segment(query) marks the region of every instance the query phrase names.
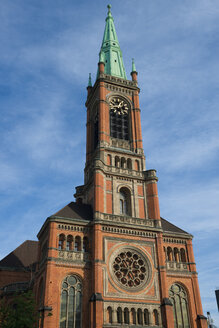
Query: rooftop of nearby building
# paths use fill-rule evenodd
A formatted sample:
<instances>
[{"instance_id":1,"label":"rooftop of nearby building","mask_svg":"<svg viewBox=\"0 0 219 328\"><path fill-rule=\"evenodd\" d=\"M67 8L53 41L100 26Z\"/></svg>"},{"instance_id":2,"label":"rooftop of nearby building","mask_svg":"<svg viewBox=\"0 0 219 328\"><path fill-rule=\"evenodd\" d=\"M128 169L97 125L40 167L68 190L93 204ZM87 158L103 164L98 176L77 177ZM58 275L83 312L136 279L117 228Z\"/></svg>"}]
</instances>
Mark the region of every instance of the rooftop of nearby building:
<instances>
[{"instance_id":1,"label":"rooftop of nearby building","mask_svg":"<svg viewBox=\"0 0 219 328\"><path fill-rule=\"evenodd\" d=\"M27 240L24 242L19 246L0 261L0 269L14 268L19 269L32 268L35 262L36 263L37 262L38 248L38 241Z\"/></svg>"}]
</instances>

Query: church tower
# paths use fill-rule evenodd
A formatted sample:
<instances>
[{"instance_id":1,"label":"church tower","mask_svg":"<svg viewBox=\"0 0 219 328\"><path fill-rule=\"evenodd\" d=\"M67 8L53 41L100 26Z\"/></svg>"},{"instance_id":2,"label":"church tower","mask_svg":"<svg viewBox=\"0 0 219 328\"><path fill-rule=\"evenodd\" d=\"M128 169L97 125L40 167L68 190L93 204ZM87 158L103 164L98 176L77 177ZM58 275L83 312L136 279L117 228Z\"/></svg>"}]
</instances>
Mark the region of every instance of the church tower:
<instances>
[{"instance_id":1,"label":"church tower","mask_svg":"<svg viewBox=\"0 0 219 328\"><path fill-rule=\"evenodd\" d=\"M87 89L86 160L84 172L84 184L76 188L76 202L72 202L46 220L38 235L40 247L38 267L35 288L41 316L40 327L51 328L152 327L184 328L195 327L207 327L206 319L203 315L192 245L192 236L186 232L160 217L156 170L146 170L142 138L137 72L133 60L132 65L131 79L127 79L121 51L116 32L109 4L102 44L100 51L96 81L93 86L90 76Z\"/></svg>"}]
</instances>

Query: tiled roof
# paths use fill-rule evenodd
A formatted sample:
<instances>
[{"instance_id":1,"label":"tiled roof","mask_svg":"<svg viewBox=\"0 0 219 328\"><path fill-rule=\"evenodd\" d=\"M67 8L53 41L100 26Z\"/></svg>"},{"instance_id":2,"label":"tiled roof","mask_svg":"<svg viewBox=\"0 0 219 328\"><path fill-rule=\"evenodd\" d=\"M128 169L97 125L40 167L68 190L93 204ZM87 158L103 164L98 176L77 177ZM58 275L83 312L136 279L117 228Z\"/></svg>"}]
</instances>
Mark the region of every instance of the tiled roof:
<instances>
[{"instance_id":1,"label":"tiled roof","mask_svg":"<svg viewBox=\"0 0 219 328\"><path fill-rule=\"evenodd\" d=\"M36 262L37 262L38 248L38 241L27 240L24 242L13 251L0 261L0 267L25 268L27 268L31 266Z\"/></svg>"},{"instance_id":2,"label":"tiled roof","mask_svg":"<svg viewBox=\"0 0 219 328\"><path fill-rule=\"evenodd\" d=\"M166 220L162 218L161 217L161 221L162 227L165 233L166 232L171 232L169 233L173 232L178 233L189 234L189 233L183 230Z\"/></svg>"},{"instance_id":3,"label":"tiled roof","mask_svg":"<svg viewBox=\"0 0 219 328\"><path fill-rule=\"evenodd\" d=\"M89 221L93 219L93 213L92 208L90 205L84 204L80 204L73 202L71 202L53 215L54 216L72 219L87 220Z\"/></svg>"}]
</instances>

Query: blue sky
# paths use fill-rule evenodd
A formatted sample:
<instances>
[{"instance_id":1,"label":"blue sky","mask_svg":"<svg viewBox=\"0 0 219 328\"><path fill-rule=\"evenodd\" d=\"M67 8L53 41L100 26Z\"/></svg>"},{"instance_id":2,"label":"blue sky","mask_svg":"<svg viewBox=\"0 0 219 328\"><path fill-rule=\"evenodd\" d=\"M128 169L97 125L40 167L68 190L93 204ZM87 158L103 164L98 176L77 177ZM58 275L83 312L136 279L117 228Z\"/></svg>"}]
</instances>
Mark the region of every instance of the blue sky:
<instances>
[{"instance_id":1,"label":"blue sky","mask_svg":"<svg viewBox=\"0 0 219 328\"><path fill-rule=\"evenodd\" d=\"M0 259L27 239L34 239L45 219L73 199L74 187L83 183L83 171L85 159L85 123L86 115L85 104L88 73L92 72L93 82L96 74L99 51L103 35L108 2L104 0L91 1L49 0L2 0L0 6L0 106L1 110L0 137L1 150L0 157L0 204L1 240ZM112 0L112 11L128 77L131 69L131 58L134 57L138 74L143 135L147 169L155 168L158 174L161 215L168 220L194 235L194 249L198 272L204 312L211 311L215 324L219 325L219 320L214 293L215 288L219 286L219 262L218 257L219 239L219 174L218 170L219 140L219 59L219 0L124 0L118 1Z\"/></svg>"}]
</instances>

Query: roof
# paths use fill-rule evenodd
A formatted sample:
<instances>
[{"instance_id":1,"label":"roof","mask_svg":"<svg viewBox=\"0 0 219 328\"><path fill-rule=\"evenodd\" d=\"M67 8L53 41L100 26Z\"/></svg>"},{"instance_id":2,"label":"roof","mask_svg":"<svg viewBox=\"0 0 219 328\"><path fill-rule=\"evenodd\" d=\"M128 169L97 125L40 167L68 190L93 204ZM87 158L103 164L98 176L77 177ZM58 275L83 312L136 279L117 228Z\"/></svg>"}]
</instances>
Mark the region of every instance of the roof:
<instances>
[{"instance_id":1,"label":"roof","mask_svg":"<svg viewBox=\"0 0 219 328\"><path fill-rule=\"evenodd\" d=\"M87 220L89 221L93 219L93 214L92 207L89 205L85 204L81 204L74 202L70 202L70 203L54 214L51 216L54 216L71 219Z\"/></svg>"},{"instance_id":2,"label":"roof","mask_svg":"<svg viewBox=\"0 0 219 328\"><path fill-rule=\"evenodd\" d=\"M164 231L164 232L177 233L181 233L190 235L189 233L176 226L168 221L161 217L161 224Z\"/></svg>"},{"instance_id":3,"label":"roof","mask_svg":"<svg viewBox=\"0 0 219 328\"><path fill-rule=\"evenodd\" d=\"M99 60L100 62L104 62L105 66L104 70L105 74L106 74L118 77L125 79L127 79L123 61L122 53L120 47L117 36L114 23L114 20L111 13L111 7L112 6L108 5L108 15L107 15L105 28L103 38L101 49L99 55Z\"/></svg>"},{"instance_id":4,"label":"roof","mask_svg":"<svg viewBox=\"0 0 219 328\"><path fill-rule=\"evenodd\" d=\"M15 268L27 268L31 266L36 262L37 262L38 248L38 241L27 240L24 242L9 254L0 261L0 267Z\"/></svg>"}]
</instances>

